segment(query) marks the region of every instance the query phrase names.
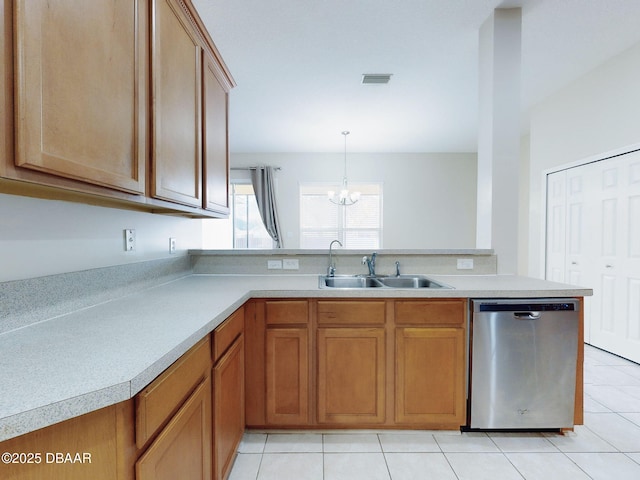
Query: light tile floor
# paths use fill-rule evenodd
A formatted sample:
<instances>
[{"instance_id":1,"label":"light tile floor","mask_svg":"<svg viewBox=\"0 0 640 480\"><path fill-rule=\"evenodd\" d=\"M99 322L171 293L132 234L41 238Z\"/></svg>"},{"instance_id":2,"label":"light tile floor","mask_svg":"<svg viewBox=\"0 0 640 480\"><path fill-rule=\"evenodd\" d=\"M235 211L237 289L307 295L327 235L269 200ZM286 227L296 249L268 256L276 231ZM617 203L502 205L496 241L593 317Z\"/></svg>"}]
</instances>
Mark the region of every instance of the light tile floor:
<instances>
[{"instance_id":1,"label":"light tile floor","mask_svg":"<svg viewBox=\"0 0 640 480\"><path fill-rule=\"evenodd\" d=\"M574 432L564 435L549 433L468 433L428 431L370 431L269 433L247 432L244 436L229 480L415 480L422 479L445 480L573 480L584 479L607 480L640 480L640 366L587 345L585 349L585 425L576 427Z\"/></svg>"}]
</instances>

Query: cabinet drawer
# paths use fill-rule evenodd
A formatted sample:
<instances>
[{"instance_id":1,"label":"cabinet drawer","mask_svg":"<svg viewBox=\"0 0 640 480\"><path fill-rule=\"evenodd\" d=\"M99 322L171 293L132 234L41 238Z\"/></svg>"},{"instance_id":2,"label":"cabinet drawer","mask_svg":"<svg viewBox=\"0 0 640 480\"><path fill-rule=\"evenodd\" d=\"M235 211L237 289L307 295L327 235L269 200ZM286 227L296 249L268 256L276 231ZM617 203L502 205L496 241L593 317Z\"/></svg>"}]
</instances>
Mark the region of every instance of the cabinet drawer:
<instances>
[{"instance_id":1,"label":"cabinet drawer","mask_svg":"<svg viewBox=\"0 0 640 480\"><path fill-rule=\"evenodd\" d=\"M306 324L308 321L308 300L279 300L277 301L265 301L266 324Z\"/></svg>"},{"instance_id":2,"label":"cabinet drawer","mask_svg":"<svg viewBox=\"0 0 640 480\"><path fill-rule=\"evenodd\" d=\"M464 323L465 315L466 299L431 299L427 300L395 300L395 324L420 325L430 324L461 325Z\"/></svg>"},{"instance_id":3,"label":"cabinet drawer","mask_svg":"<svg viewBox=\"0 0 640 480\"><path fill-rule=\"evenodd\" d=\"M135 479L140 480L172 480L179 478L198 480L208 480L212 478L212 439L211 434L212 416L211 379L208 375L197 385L195 390L186 400L155 440L135 464Z\"/></svg>"},{"instance_id":4,"label":"cabinet drawer","mask_svg":"<svg viewBox=\"0 0 640 480\"><path fill-rule=\"evenodd\" d=\"M237 310L213 331L213 361L216 362L232 344L237 337L241 334L244 328L244 307L242 307Z\"/></svg>"},{"instance_id":5,"label":"cabinet drawer","mask_svg":"<svg viewBox=\"0 0 640 480\"><path fill-rule=\"evenodd\" d=\"M385 323L385 300L379 300L374 301L332 300L330 301L320 300L317 302L318 324L333 324L338 323L343 325L364 324L368 325L372 324L381 325Z\"/></svg>"},{"instance_id":6,"label":"cabinet drawer","mask_svg":"<svg viewBox=\"0 0 640 480\"><path fill-rule=\"evenodd\" d=\"M183 403L188 396L206 375L211 367L211 348L209 336L207 336L179 359L142 391L136 397L136 445L141 448Z\"/></svg>"}]
</instances>

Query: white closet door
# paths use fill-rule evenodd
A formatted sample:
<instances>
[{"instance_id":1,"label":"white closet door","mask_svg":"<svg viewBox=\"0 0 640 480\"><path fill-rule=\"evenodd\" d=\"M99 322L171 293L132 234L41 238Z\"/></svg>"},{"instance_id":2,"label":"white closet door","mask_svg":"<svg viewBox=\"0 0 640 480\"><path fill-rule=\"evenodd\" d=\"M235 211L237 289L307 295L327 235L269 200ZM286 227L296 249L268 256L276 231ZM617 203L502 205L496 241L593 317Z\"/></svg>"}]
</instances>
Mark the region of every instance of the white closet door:
<instances>
[{"instance_id":1,"label":"white closet door","mask_svg":"<svg viewBox=\"0 0 640 480\"><path fill-rule=\"evenodd\" d=\"M546 279L558 282L565 282L566 256L566 171L561 171L552 173L547 176L547 210L546 214L547 218L546 239Z\"/></svg>"},{"instance_id":2,"label":"white closet door","mask_svg":"<svg viewBox=\"0 0 640 480\"><path fill-rule=\"evenodd\" d=\"M565 282L576 285L587 286L592 280L591 258L593 253L591 242L593 232L597 227L592 211L593 206L591 194L594 182L593 165L586 165L581 168L570 169L566 173L566 253Z\"/></svg>"},{"instance_id":3,"label":"white closet door","mask_svg":"<svg viewBox=\"0 0 640 480\"><path fill-rule=\"evenodd\" d=\"M640 363L640 150L620 156L554 173L547 176L547 228L546 279L594 288L594 297L585 298L585 342Z\"/></svg>"},{"instance_id":4,"label":"white closet door","mask_svg":"<svg viewBox=\"0 0 640 480\"><path fill-rule=\"evenodd\" d=\"M594 193L597 203L594 214L598 217L600 228L594 237L597 253L594 264L596 270L594 290L594 316L591 328L591 344L640 363L640 153L636 152L598 163L600 186Z\"/></svg>"}]
</instances>

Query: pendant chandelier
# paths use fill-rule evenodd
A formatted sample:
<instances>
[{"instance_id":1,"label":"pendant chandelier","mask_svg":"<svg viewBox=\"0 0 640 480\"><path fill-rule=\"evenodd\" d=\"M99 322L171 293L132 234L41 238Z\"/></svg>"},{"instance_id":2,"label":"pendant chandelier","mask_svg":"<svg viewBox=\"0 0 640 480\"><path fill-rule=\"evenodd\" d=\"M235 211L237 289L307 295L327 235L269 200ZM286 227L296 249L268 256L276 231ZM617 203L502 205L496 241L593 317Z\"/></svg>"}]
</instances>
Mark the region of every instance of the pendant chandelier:
<instances>
[{"instance_id":1,"label":"pendant chandelier","mask_svg":"<svg viewBox=\"0 0 640 480\"><path fill-rule=\"evenodd\" d=\"M336 205L348 206L355 204L360 199L360 192L355 191L351 192L349 191L347 177L347 155L346 150L347 136L351 132L347 131L343 131L342 134L344 137L344 170L342 182L342 187L339 193L331 190L327 192L329 200Z\"/></svg>"}]
</instances>

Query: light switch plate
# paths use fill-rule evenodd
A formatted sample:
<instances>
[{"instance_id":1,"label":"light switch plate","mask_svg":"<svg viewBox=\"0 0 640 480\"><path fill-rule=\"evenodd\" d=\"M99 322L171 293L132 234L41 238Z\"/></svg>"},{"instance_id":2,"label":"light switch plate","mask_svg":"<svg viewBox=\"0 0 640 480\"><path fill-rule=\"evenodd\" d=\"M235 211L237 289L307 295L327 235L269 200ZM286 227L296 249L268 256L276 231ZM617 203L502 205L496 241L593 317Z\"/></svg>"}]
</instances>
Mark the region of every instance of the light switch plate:
<instances>
[{"instance_id":1,"label":"light switch plate","mask_svg":"<svg viewBox=\"0 0 640 480\"><path fill-rule=\"evenodd\" d=\"M292 270L298 270L299 268L299 260L297 259L283 259L283 269Z\"/></svg>"},{"instance_id":2,"label":"light switch plate","mask_svg":"<svg viewBox=\"0 0 640 480\"><path fill-rule=\"evenodd\" d=\"M124 232L124 247L125 251L130 252L135 251L136 240L135 231L134 229L125 229Z\"/></svg>"},{"instance_id":3,"label":"light switch plate","mask_svg":"<svg viewBox=\"0 0 640 480\"><path fill-rule=\"evenodd\" d=\"M282 260L268 260L267 264L267 268L270 270L275 269L282 269L283 267Z\"/></svg>"},{"instance_id":4,"label":"light switch plate","mask_svg":"<svg viewBox=\"0 0 640 480\"><path fill-rule=\"evenodd\" d=\"M472 270L474 267L474 260L472 259L457 259L457 269L460 270Z\"/></svg>"}]
</instances>

